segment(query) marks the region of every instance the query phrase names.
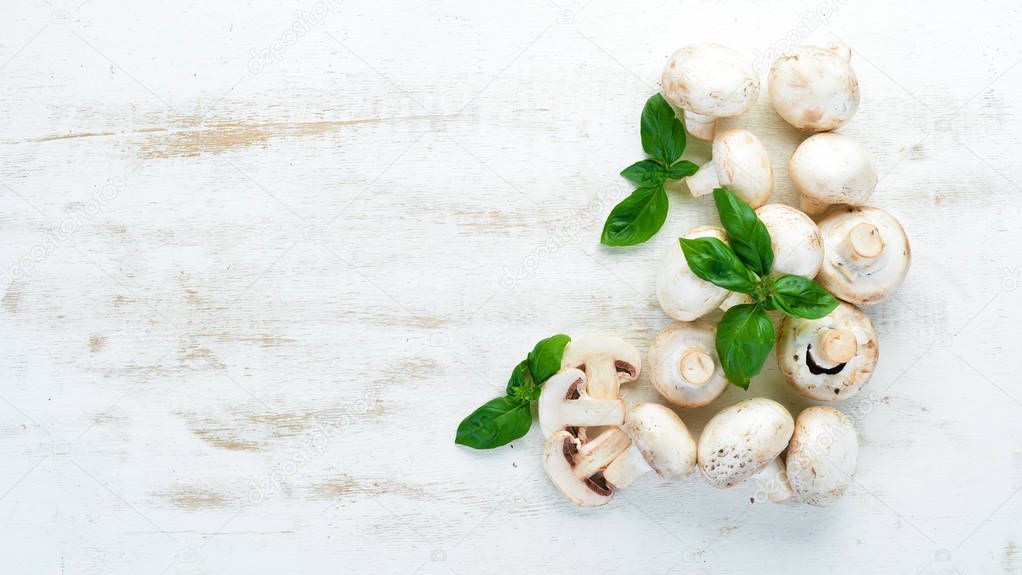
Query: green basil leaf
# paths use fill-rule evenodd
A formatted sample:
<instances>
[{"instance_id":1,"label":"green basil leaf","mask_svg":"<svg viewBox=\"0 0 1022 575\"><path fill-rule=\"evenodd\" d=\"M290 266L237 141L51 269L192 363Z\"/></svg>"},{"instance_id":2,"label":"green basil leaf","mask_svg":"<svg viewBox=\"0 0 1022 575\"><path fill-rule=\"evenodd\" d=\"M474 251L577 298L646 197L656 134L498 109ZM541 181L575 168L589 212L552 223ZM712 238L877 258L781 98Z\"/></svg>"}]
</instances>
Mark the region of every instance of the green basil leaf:
<instances>
[{"instance_id":1,"label":"green basil leaf","mask_svg":"<svg viewBox=\"0 0 1022 575\"><path fill-rule=\"evenodd\" d=\"M734 291L750 294L754 292L758 285L758 278L745 266L728 246L717 238L705 237L693 239L679 238L683 252L689 267L697 276L718 286Z\"/></svg>"},{"instance_id":2,"label":"green basil leaf","mask_svg":"<svg viewBox=\"0 0 1022 575\"><path fill-rule=\"evenodd\" d=\"M657 93L647 100L642 113L640 131L643 149L649 156L666 166L672 165L683 154L686 144L686 136L684 124L678 119L670 105L665 101L661 94Z\"/></svg>"},{"instance_id":3,"label":"green basil leaf","mask_svg":"<svg viewBox=\"0 0 1022 575\"><path fill-rule=\"evenodd\" d=\"M795 275L783 275L776 278L773 283L773 289L769 301L779 310L792 317L810 319L818 319L827 315L838 306L839 301L825 289L814 281L804 277Z\"/></svg>"},{"instance_id":4,"label":"green basil leaf","mask_svg":"<svg viewBox=\"0 0 1022 575\"><path fill-rule=\"evenodd\" d=\"M541 384L561 369L561 362L565 347L570 340L569 336L562 334L558 334L544 339L537 343L527 357L528 367L535 382Z\"/></svg>"},{"instance_id":5,"label":"green basil leaf","mask_svg":"<svg viewBox=\"0 0 1022 575\"><path fill-rule=\"evenodd\" d=\"M717 327L715 340L717 352L727 378L735 385L747 390L751 378L759 373L774 343L775 337L775 329L769 318L758 304L740 304L727 309Z\"/></svg>"},{"instance_id":6,"label":"green basil leaf","mask_svg":"<svg viewBox=\"0 0 1022 575\"><path fill-rule=\"evenodd\" d=\"M620 175L638 185L639 186L652 187L661 184L666 177L666 172L662 166L657 162L653 160L647 159L635 163L623 170Z\"/></svg>"},{"instance_id":7,"label":"green basil leaf","mask_svg":"<svg viewBox=\"0 0 1022 575\"><path fill-rule=\"evenodd\" d=\"M668 199L662 184L654 187L638 187L630 196L614 207L607 219L602 234L601 243L611 246L623 246L634 245L644 242L656 234L665 222L668 210Z\"/></svg>"},{"instance_id":8,"label":"green basil leaf","mask_svg":"<svg viewBox=\"0 0 1022 575\"><path fill-rule=\"evenodd\" d=\"M528 360L522 360L513 370L506 387L506 395L514 399L518 399L524 401L532 401L538 398L540 391L540 386L536 383L528 366Z\"/></svg>"},{"instance_id":9,"label":"green basil leaf","mask_svg":"<svg viewBox=\"0 0 1022 575\"><path fill-rule=\"evenodd\" d=\"M532 422L530 402L506 397L499 397L488 402L474 411L461 422L457 430L455 443L478 449L490 449L504 445L525 435L531 426Z\"/></svg>"},{"instance_id":10,"label":"green basil leaf","mask_svg":"<svg viewBox=\"0 0 1022 575\"><path fill-rule=\"evenodd\" d=\"M721 222L727 233L729 245L741 261L760 276L766 276L773 264L773 253L771 245L771 238L765 226L751 207L725 188L717 188L712 193Z\"/></svg>"},{"instance_id":11,"label":"green basil leaf","mask_svg":"<svg viewBox=\"0 0 1022 575\"><path fill-rule=\"evenodd\" d=\"M679 180L690 176L694 174L699 170L699 166L687 160L683 160L675 163L669 168L667 178L674 180Z\"/></svg>"}]
</instances>

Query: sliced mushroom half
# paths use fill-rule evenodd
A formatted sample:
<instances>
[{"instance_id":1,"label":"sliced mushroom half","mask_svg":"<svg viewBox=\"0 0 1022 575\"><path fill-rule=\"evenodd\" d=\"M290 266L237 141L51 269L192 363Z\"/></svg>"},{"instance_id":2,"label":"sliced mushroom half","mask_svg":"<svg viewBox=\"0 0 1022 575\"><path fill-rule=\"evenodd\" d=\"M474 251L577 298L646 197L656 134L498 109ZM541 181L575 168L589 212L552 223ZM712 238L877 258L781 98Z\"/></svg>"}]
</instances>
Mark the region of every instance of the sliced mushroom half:
<instances>
[{"instance_id":1,"label":"sliced mushroom half","mask_svg":"<svg viewBox=\"0 0 1022 575\"><path fill-rule=\"evenodd\" d=\"M868 305L878 303L894 292L903 282L911 262L911 250L904 230L898 220L888 213L876 207L840 207L818 222L824 245L824 259L818 279L820 284L838 298L859 305Z\"/></svg>"},{"instance_id":2,"label":"sliced mushroom half","mask_svg":"<svg viewBox=\"0 0 1022 575\"><path fill-rule=\"evenodd\" d=\"M622 424L624 420L624 405L621 399L601 399L590 397L587 391L587 375L579 369L570 368L557 373L544 383L538 402L538 415L541 428L545 436L549 437L559 431L567 429L577 434L579 428Z\"/></svg>"},{"instance_id":3,"label":"sliced mushroom half","mask_svg":"<svg viewBox=\"0 0 1022 575\"><path fill-rule=\"evenodd\" d=\"M544 457L544 466L548 476L561 493L577 505L584 507L600 506L609 502L613 495L613 487L608 485L602 474L607 466L629 448L630 442L627 435L619 429L614 428L606 431L591 441L585 442L566 430L557 431L547 439Z\"/></svg>"},{"instance_id":4,"label":"sliced mushroom half","mask_svg":"<svg viewBox=\"0 0 1022 575\"><path fill-rule=\"evenodd\" d=\"M562 360L562 369L575 368L585 371L587 381L587 389L590 396L597 399L618 399L620 385L637 379L641 370L641 356L635 347L621 338L608 336L588 335L572 339L565 348Z\"/></svg>"},{"instance_id":5,"label":"sliced mushroom half","mask_svg":"<svg viewBox=\"0 0 1022 575\"><path fill-rule=\"evenodd\" d=\"M872 376L878 359L878 340L873 324L867 316L852 305L843 302L828 315L815 320L786 317L782 320L776 351L779 369L790 385L802 395L820 401L834 401L851 398L859 392Z\"/></svg>"},{"instance_id":6,"label":"sliced mushroom half","mask_svg":"<svg viewBox=\"0 0 1022 575\"><path fill-rule=\"evenodd\" d=\"M673 404L683 407L699 407L709 404L723 393L728 387L728 382L721 366L715 347L715 326L701 321L691 322L676 322L663 329L655 338L651 344L648 357L650 380L659 393Z\"/></svg>"}]
</instances>

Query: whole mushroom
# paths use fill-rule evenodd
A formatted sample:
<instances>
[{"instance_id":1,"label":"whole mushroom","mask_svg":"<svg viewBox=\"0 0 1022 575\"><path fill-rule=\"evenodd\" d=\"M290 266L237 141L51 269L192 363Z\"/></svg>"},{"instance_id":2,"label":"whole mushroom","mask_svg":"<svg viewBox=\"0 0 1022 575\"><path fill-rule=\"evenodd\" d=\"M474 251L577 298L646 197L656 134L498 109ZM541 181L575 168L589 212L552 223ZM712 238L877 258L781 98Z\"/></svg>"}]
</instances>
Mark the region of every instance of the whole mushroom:
<instances>
[{"instance_id":1,"label":"whole mushroom","mask_svg":"<svg viewBox=\"0 0 1022 575\"><path fill-rule=\"evenodd\" d=\"M850 64L851 53L846 46L834 43L826 47L800 46L776 60L768 74L768 89L774 110L787 122L800 130L810 132L823 132L837 129L849 120L857 111L860 97L857 78Z\"/></svg>"},{"instance_id":2,"label":"whole mushroom","mask_svg":"<svg viewBox=\"0 0 1022 575\"><path fill-rule=\"evenodd\" d=\"M824 259L817 281L838 298L859 305L870 305L881 301L894 292L903 282L911 262L911 250L903 228L893 216L882 210L872 207L846 207L833 212L818 223L824 246Z\"/></svg>"},{"instance_id":3,"label":"whole mushroom","mask_svg":"<svg viewBox=\"0 0 1022 575\"><path fill-rule=\"evenodd\" d=\"M712 140L714 136L716 119L740 115L750 109L758 98L760 86L758 76L744 56L735 50L716 43L702 43L683 47L672 54L664 68L661 78L661 85L664 98L677 110L682 109L687 130L692 136L704 140Z\"/></svg>"},{"instance_id":4,"label":"whole mushroom","mask_svg":"<svg viewBox=\"0 0 1022 575\"><path fill-rule=\"evenodd\" d=\"M856 206L864 205L874 192L878 181L871 155L859 142L852 138L838 133L823 133L809 137L798 146L789 161L788 172L794 187L800 194L800 204L802 209L811 216L818 216L833 204L844 204Z\"/></svg>"},{"instance_id":5,"label":"whole mushroom","mask_svg":"<svg viewBox=\"0 0 1022 575\"><path fill-rule=\"evenodd\" d=\"M563 370L552 376L544 383L539 397L537 410L540 426L544 436L549 437L559 431L566 429L578 435L578 428L614 425L620 425L624 419L624 402L620 399L600 399L591 397L587 391L587 378L585 372L572 368Z\"/></svg>"},{"instance_id":6,"label":"whole mushroom","mask_svg":"<svg viewBox=\"0 0 1022 575\"><path fill-rule=\"evenodd\" d=\"M818 274L823 260L824 251L818 227L806 214L794 208L781 204L767 204L756 210L756 214L765 226L771 238L773 257L772 273L800 275L812 279Z\"/></svg>"},{"instance_id":7,"label":"whole mushroom","mask_svg":"<svg viewBox=\"0 0 1022 575\"><path fill-rule=\"evenodd\" d=\"M648 403L635 406L628 411L623 429L631 441L630 447L606 467L604 475L607 484L615 488L624 488L643 475L651 471L668 480L677 480L689 475L696 466L696 444L684 423L676 413L661 404Z\"/></svg>"},{"instance_id":8,"label":"whole mushroom","mask_svg":"<svg viewBox=\"0 0 1022 575\"><path fill-rule=\"evenodd\" d=\"M554 433L547 439L544 456L544 466L548 476L561 493L577 505L585 507L599 506L608 503L613 495L613 488L604 480L603 472L609 464L629 448L630 441L625 433L616 427L604 432L591 441L584 441L567 430L561 430Z\"/></svg>"},{"instance_id":9,"label":"whole mushroom","mask_svg":"<svg viewBox=\"0 0 1022 575\"><path fill-rule=\"evenodd\" d=\"M795 425L791 414L780 404L767 398L752 398L735 404L721 411L708 421L699 439L697 454L700 471L709 484L718 488L730 488L750 478L754 479L771 501L780 502L789 498L792 493L785 476L784 464L778 457L787 446Z\"/></svg>"},{"instance_id":10,"label":"whole mushroom","mask_svg":"<svg viewBox=\"0 0 1022 575\"><path fill-rule=\"evenodd\" d=\"M716 188L724 186L752 207L756 208L765 204L773 190L773 174L769 157L761 141L751 132L741 129L728 129L717 134L713 141L711 161L702 165L696 173L685 179L691 194L695 197L700 197L711 193Z\"/></svg>"},{"instance_id":11,"label":"whole mushroom","mask_svg":"<svg viewBox=\"0 0 1022 575\"><path fill-rule=\"evenodd\" d=\"M562 359L562 368L576 368L585 371L588 392L594 399L618 399L620 385L637 379L641 369L641 356L634 346L619 337L588 335L572 339L565 347Z\"/></svg>"},{"instance_id":12,"label":"whole mushroom","mask_svg":"<svg viewBox=\"0 0 1022 575\"><path fill-rule=\"evenodd\" d=\"M657 274L656 283L657 297L664 312L674 319L682 321L692 321L716 309L729 294L728 290L715 285L696 276L689 267L679 242L672 242ZM712 237L726 242L726 235L723 229L713 226L701 226L688 231L681 236L688 239L704 237Z\"/></svg>"},{"instance_id":13,"label":"whole mushroom","mask_svg":"<svg viewBox=\"0 0 1022 575\"><path fill-rule=\"evenodd\" d=\"M851 398L859 392L872 376L878 359L878 342L876 333L870 319L853 305L843 302L827 316L815 320L785 317L781 324L776 351L779 369L790 385L802 395L820 401L834 401Z\"/></svg>"},{"instance_id":14,"label":"whole mushroom","mask_svg":"<svg viewBox=\"0 0 1022 575\"><path fill-rule=\"evenodd\" d=\"M709 404L723 393L728 387L728 381L720 365L715 346L715 326L701 321L691 322L676 322L664 328L653 340L648 355L650 381L663 397L673 404L683 407L699 407Z\"/></svg>"},{"instance_id":15,"label":"whole mushroom","mask_svg":"<svg viewBox=\"0 0 1022 575\"><path fill-rule=\"evenodd\" d=\"M790 485L800 500L810 505L821 506L830 505L843 495L852 480L857 466L858 438L852 421L841 411L829 406L817 406L805 409L797 417L794 431L786 456L787 473Z\"/></svg>"}]
</instances>

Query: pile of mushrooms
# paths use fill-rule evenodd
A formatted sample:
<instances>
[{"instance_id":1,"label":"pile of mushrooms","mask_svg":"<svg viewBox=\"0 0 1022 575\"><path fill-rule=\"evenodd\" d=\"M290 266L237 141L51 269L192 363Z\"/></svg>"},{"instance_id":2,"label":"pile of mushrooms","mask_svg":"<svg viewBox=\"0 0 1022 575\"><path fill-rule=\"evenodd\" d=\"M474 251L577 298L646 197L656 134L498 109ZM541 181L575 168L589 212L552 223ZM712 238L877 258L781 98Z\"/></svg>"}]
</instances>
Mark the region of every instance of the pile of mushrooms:
<instances>
[{"instance_id":1,"label":"pile of mushrooms","mask_svg":"<svg viewBox=\"0 0 1022 575\"><path fill-rule=\"evenodd\" d=\"M775 349L779 371L792 389L812 401L830 403L851 399L868 384L876 367L879 349L875 327L861 308L888 299L904 280L910 263L910 248L903 228L893 215L866 204L879 182L869 152L856 140L834 131L852 119L860 104L859 87L846 46L800 47L780 57L768 71L768 91L775 113L794 127L810 134L791 155L787 172L802 209L768 201L774 189L774 173L762 140L742 128L716 129L718 119L738 117L752 107L760 94L760 80L743 54L719 44L696 44L679 49L669 58L661 78L662 93L693 137L712 141L712 159L685 181L696 198L724 185L750 205L769 231L774 255L773 273L797 274L816 280L842 302L827 316L814 320L782 317ZM696 468L707 484L726 490L753 480L759 493L775 503L793 499L815 506L834 504L853 482L858 454L858 436L851 417L829 404L808 407L795 417L779 402L763 397L744 398L717 412L696 437L673 408L695 409L710 405L731 389L715 349L715 324L705 318L746 298L698 278L689 268L678 243L672 241L656 275L656 295L665 314L674 320L653 339L647 355L649 381L670 406L654 403L627 406L620 394L621 385L637 380L643 370L639 350L620 338L591 336L574 339L566 346L560 371L545 383L539 401L539 418L546 442L544 466L551 481L568 499L581 506L600 506L648 472L673 482L691 475ZM689 229L684 238L712 237L726 241L724 230L712 225Z\"/></svg>"}]
</instances>

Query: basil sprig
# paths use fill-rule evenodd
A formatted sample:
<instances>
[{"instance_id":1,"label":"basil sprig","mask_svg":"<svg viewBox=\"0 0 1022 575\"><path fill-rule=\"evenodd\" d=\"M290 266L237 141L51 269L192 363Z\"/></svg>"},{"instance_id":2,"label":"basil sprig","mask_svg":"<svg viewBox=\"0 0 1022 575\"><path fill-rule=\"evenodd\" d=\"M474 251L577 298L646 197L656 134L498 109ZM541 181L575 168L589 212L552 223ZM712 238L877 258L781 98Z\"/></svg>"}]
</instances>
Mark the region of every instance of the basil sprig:
<instances>
[{"instance_id":1,"label":"basil sprig","mask_svg":"<svg viewBox=\"0 0 1022 575\"><path fill-rule=\"evenodd\" d=\"M525 435L532 425L531 403L539 398L542 383L560 370L564 348L571 339L566 335L558 334L538 342L528 356L514 368L505 390L506 395L489 401L468 415L457 427L455 443L478 449L492 449L506 444Z\"/></svg>"},{"instance_id":2,"label":"basil sprig","mask_svg":"<svg viewBox=\"0 0 1022 575\"><path fill-rule=\"evenodd\" d=\"M666 220L669 206L664 184L667 179L681 179L696 173L698 165L686 160L680 160L686 145L685 126L659 92L648 99L641 114L640 133L643 148L649 158L635 163L624 169L620 175L638 186L630 196L613 208L605 223L601 238L603 244L611 246L622 246L635 245L646 241L658 232Z\"/></svg>"},{"instance_id":3,"label":"basil sprig","mask_svg":"<svg viewBox=\"0 0 1022 575\"><path fill-rule=\"evenodd\" d=\"M725 374L734 385L747 389L752 377L759 373L775 341L775 328L765 311L774 309L795 318L818 319L827 315L839 304L838 300L813 280L792 274L770 275L773 259L770 234L753 209L725 188L716 188L713 193L716 206L729 243L725 243L715 238L680 239L680 244L689 267L698 277L726 289L748 294L754 303L736 305L726 311L717 327L715 344Z\"/></svg>"}]
</instances>

